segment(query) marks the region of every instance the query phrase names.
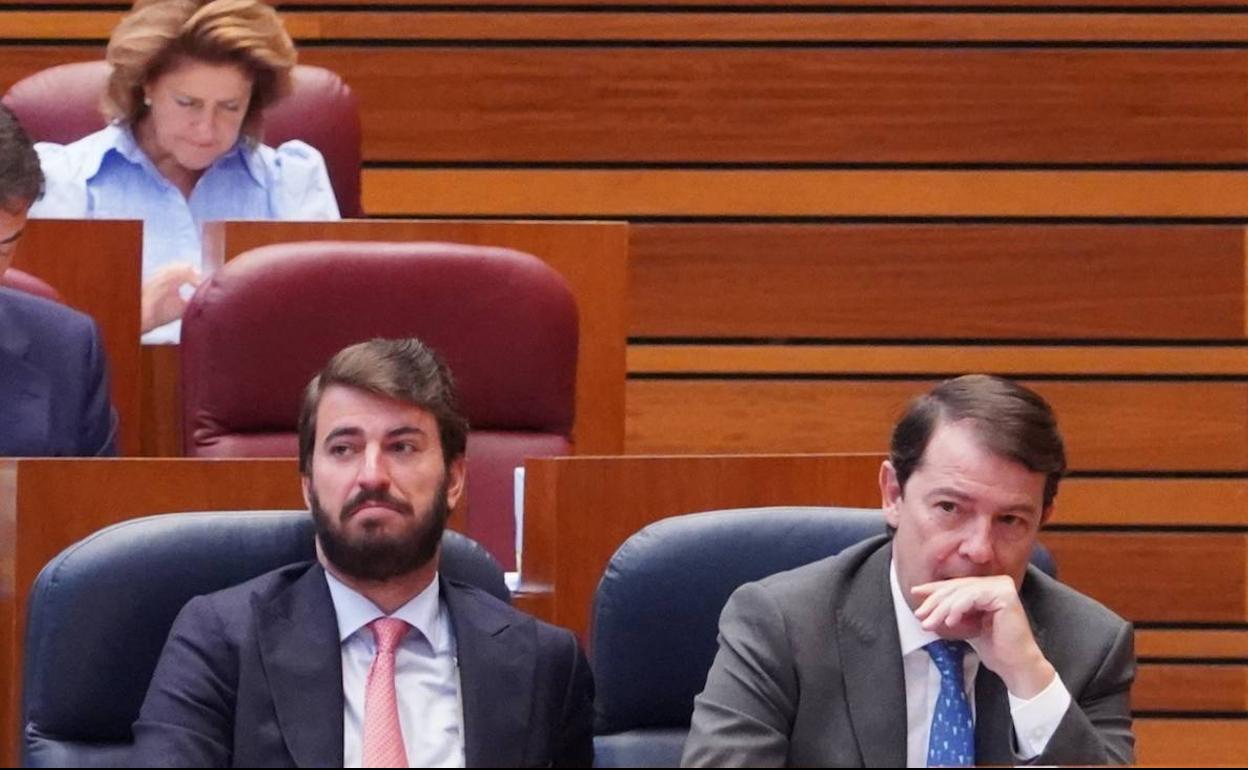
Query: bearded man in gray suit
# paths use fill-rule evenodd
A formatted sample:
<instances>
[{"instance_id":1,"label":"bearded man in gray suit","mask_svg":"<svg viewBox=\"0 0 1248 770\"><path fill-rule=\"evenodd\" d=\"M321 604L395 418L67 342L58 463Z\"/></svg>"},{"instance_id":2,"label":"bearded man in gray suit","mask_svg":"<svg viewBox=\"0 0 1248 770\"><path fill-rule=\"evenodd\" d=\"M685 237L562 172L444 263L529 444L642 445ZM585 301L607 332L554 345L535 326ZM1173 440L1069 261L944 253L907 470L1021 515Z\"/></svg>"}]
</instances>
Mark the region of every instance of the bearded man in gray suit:
<instances>
[{"instance_id":1,"label":"bearded man in gray suit","mask_svg":"<svg viewBox=\"0 0 1248 770\"><path fill-rule=\"evenodd\" d=\"M1066 765L1130 763L1135 759L1129 699L1135 671L1133 628L1107 608L1050 578L1028 563L1040 527L1049 519L1066 458L1052 409L1036 392L1000 378L972 375L947 381L913 402L893 432L890 455L879 472L888 535L870 539L833 557L740 587L721 615L718 653L696 705L682 763L688 766L908 766L1035 763Z\"/></svg>"}]
</instances>

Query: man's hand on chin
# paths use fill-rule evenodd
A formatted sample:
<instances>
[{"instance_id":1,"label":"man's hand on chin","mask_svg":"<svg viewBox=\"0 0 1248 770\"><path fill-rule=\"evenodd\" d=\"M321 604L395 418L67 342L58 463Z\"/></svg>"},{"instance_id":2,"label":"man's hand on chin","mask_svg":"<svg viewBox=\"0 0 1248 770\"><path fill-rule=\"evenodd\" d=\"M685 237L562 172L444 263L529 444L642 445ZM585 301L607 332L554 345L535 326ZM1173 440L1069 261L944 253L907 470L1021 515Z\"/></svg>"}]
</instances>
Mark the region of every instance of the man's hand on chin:
<instances>
[{"instance_id":1,"label":"man's hand on chin","mask_svg":"<svg viewBox=\"0 0 1248 770\"><path fill-rule=\"evenodd\" d=\"M912 588L912 593L922 602L914 612L924 628L946 639L960 639L968 642L988 669L1000 676L1010 693L1021 699L1030 699L1044 690L1054 679L1056 671L1044 656L1036 642L1013 580L1007 576L995 576L958 578L923 584Z\"/></svg>"}]
</instances>

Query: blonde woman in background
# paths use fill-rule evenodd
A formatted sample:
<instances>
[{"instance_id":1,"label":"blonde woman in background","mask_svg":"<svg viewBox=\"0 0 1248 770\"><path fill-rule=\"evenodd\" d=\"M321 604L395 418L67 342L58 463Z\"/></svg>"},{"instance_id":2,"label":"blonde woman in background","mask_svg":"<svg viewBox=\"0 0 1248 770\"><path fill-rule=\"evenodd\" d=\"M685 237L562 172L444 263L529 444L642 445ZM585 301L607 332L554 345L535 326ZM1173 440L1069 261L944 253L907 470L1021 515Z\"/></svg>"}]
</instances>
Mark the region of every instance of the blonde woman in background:
<instances>
[{"instance_id":1,"label":"blonde woman in background","mask_svg":"<svg viewBox=\"0 0 1248 770\"><path fill-rule=\"evenodd\" d=\"M135 218L144 220L142 323L145 343L176 343L190 287L200 283L202 223L222 219L336 219L340 216L321 153L301 141L289 141L274 149L260 143L263 111L288 94L297 53L275 10L259 0L139 0L114 30L106 53L112 72L100 105L110 125L69 145L42 143L36 146L47 181L45 196L30 210L33 218Z\"/></svg>"}]
</instances>

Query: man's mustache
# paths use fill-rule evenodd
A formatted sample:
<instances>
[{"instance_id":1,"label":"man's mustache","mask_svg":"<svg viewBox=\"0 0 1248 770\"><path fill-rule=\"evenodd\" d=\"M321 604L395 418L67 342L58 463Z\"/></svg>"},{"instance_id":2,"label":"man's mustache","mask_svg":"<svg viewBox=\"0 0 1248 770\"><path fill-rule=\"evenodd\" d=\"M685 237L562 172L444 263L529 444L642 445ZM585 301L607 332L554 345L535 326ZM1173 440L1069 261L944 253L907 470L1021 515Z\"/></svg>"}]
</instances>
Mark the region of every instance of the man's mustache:
<instances>
[{"instance_id":1,"label":"man's mustache","mask_svg":"<svg viewBox=\"0 0 1248 770\"><path fill-rule=\"evenodd\" d=\"M411 505L393 497L383 490L366 490L360 492L345 503L342 510L341 519L345 521L360 508L367 504L373 503L382 505L393 509L405 515L414 515L414 510Z\"/></svg>"}]
</instances>

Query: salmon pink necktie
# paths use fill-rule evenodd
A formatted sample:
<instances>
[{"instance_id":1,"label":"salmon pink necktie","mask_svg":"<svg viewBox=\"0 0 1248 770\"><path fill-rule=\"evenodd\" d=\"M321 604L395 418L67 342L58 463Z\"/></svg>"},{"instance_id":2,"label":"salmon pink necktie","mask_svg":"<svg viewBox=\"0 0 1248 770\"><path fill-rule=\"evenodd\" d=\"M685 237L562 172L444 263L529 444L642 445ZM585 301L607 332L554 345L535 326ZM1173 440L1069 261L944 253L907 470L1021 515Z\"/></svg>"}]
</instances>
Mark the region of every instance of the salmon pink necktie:
<instances>
[{"instance_id":1,"label":"salmon pink necktie","mask_svg":"<svg viewBox=\"0 0 1248 770\"><path fill-rule=\"evenodd\" d=\"M404 743L399 720L395 683L395 651L410 627L406 622L395 618L380 618L368 624L376 643L376 654L367 678L364 712L363 766L368 768L389 767L408 767Z\"/></svg>"}]
</instances>

